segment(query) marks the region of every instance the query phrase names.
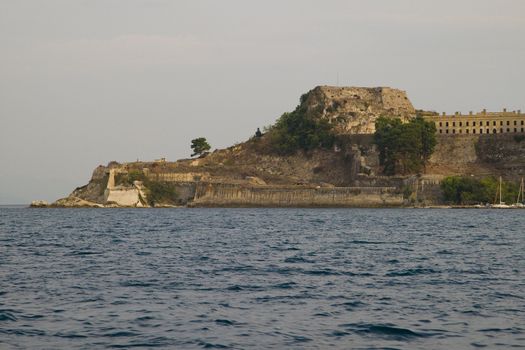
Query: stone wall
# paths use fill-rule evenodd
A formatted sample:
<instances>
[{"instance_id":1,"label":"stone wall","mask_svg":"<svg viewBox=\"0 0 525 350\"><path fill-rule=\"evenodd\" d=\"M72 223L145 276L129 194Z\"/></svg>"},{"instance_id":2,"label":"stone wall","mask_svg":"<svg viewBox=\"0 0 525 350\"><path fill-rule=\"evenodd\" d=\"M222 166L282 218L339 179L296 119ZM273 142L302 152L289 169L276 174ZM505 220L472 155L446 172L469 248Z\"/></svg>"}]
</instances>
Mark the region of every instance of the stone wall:
<instances>
[{"instance_id":1,"label":"stone wall","mask_svg":"<svg viewBox=\"0 0 525 350\"><path fill-rule=\"evenodd\" d=\"M503 176L509 179L515 179L525 174L525 139L521 140L524 136L509 134L500 134L464 135L447 136L441 135L437 135L438 143L434 153L431 158L426 172L430 174L453 175L470 175L478 177L489 176Z\"/></svg>"},{"instance_id":2,"label":"stone wall","mask_svg":"<svg viewBox=\"0 0 525 350\"><path fill-rule=\"evenodd\" d=\"M165 182L193 182L205 180L209 179L210 176L209 173L196 173L192 172L180 173L160 173L148 172L147 175L150 180Z\"/></svg>"},{"instance_id":3,"label":"stone wall","mask_svg":"<svg viewBox=\"0 0 525 350\"><path fill-rule=\"evenodd\" d=\"M236 184L208 183L198 183L196 189L195 200L189 205L199 207L216 206L231 207L372 207L401 206L403 202L403 195L391 187L373 188L338 187L334 188L307 188L296 186L240 186Z\"/></svg>"}]
</instances>

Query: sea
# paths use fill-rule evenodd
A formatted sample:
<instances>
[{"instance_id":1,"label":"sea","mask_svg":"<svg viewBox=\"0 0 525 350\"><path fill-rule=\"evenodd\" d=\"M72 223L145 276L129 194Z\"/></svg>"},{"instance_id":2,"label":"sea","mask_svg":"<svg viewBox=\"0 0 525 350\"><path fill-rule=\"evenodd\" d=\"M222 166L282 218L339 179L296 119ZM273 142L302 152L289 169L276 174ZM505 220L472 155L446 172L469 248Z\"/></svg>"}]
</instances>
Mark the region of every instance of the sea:
<instances>
[{"instance_id":1,"label":"sea","mask_svg":"<svg viewBox=\"0 0 525 350\"><path fill-rule=\"evenodd\" d=\"M424 349L525 348L525 210L410 209L33 209L22 207L0 207L0 349Z\"/></svg>"}]
</instances>

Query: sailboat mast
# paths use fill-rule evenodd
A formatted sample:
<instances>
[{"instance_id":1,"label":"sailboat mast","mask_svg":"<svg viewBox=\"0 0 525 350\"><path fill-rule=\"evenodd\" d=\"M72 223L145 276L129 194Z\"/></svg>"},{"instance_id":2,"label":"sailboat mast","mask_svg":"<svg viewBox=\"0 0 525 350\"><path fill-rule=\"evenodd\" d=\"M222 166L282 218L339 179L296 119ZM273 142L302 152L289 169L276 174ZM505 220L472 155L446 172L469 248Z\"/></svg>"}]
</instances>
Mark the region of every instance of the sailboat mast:
<instances>
[{"instance_id":1,"label":"sailboat mast","mask_svg":"<svg viewBox=\"0 0 525 350\"><path fill-rule=\"evenodd\" d=\"M524 182L524 178L522 176L520 186L518 193L518 198L516 202L516 203L520 203L520 197L522 202L525 200L524 195L525 186Z\"/></svg>"},{"instance_id":2,"label":"sailboat mast","mask_svg":"<svg viewBox=\"0 0 525 350\"><path fill-rule=\"evenodd\" d=\"M500 175L499 182L499 203L502 204L502 178Z\"/></svg>"},{"instance_id":3,"label":"sailboat mast","mask_svg":"<svg viewBox=\"0 0 525 350\"><path fill-rule=\"evenodd\" d=\"M518 192L518 200L517 198L516 203L520 203L520 197L522 202L525 200L525 198L523 198L523 193L525 185L523 182L523 178L521 178L520 188Z\"/></svg>"}]
</instances>

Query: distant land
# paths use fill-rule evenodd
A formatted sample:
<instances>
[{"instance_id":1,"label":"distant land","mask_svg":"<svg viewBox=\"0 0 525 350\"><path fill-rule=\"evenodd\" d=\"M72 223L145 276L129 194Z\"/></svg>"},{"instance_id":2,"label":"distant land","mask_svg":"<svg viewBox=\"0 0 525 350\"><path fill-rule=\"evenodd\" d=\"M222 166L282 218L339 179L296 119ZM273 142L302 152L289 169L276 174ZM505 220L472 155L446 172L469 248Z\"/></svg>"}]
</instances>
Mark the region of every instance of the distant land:
<instances>
[{"instance_id":1,"label":"distant land","mask_svg":"<svg viewBox=\"0 0 525 350\"><path fill-rule=\"evenodd\" d=\"M435 112L415 109L404 91L386 87L375 88L318 86L303 95L295 111L283 114L274 125L261 131L254 127L254 136L245 142L223 149L198 154L198 158L184 159L172 162L161 159L148 162L111 163L96 167L88 184L77 188L67 197L50 204L40 201L32 202L34 207L275 207L379 207L434 206L450 204L450 199L443 192L443 180L452 176L476 179L503 177L508 183L518 183L525 172L525 115L518 111L486 112L446 115ZM400 125L415 121L417 117L432 127L432 139L436 139L431 154L420 167L403 166L403 171L386 172L385 160L388 148L379 149L376 125L380 121L390 120L399 120ZM400 157L411 151L408 145L426 143L422 140L408 140L405 146L396 140L400 152L390 155L394 165L403 161Z\"/></svg>"}]
</instances>

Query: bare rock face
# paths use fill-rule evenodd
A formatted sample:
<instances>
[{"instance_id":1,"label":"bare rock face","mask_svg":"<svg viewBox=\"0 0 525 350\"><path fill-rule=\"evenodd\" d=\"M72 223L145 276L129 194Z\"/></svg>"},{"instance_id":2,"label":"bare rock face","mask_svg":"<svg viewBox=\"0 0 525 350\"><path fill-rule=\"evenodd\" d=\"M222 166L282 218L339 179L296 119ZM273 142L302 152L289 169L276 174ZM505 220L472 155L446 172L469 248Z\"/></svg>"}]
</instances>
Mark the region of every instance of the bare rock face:
<instances>
[{"instance_id":1,"label":"bare rock face","mask_svg":"<svg viewBox=\"0 0 525 350\"><path fill-rule=\"evenodd\" d=\"M405 91L386 87L365 88L363 87L342 87L318 86L303 97L301 103L306 104L308 114L317 117L328 118L331 122L337 124L337 132L348 134L370 134L375 132L375 120L380 116L401 118L403 120L407 120L415 116L416 112Z\"/></svg>"},{"instance_id":2,"label":"bare rock face","mask_svg":"<svg viewBox=\"0 0 525 350\"><path fill-rule=\"evenodd\" d=\"M105 206L99 203L96 203L72 196L68 196L70 197L63 198L58 200L52 204L51 205L52 207L75 208L102 208Z\"/></svg>"}]
</instances>

